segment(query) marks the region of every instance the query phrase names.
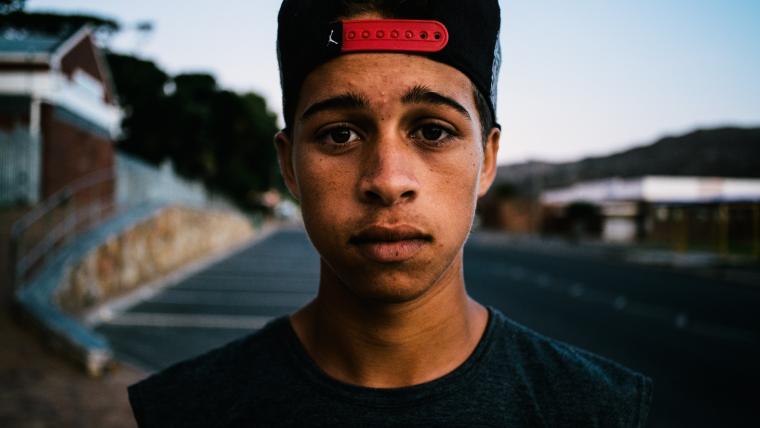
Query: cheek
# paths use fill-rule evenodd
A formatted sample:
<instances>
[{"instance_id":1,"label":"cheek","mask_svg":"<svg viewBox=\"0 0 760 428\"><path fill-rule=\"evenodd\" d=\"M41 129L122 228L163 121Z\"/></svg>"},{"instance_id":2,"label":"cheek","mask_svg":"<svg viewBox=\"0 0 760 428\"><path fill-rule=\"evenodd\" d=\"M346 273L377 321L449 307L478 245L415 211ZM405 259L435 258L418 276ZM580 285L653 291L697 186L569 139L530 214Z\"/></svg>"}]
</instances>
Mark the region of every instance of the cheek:
<instances>
[{"instance_id":1,"label":"cheek","mask_svg":"<svg viewBox=\"0 0 760 428\"><path fill-rule=\"evenodd\" d=\"M305 154L296 155L295 173L301 197L301 203L304 220L307 224L313 224L318 231L328 230L333 232L334 225L341 216L351 212L349 205L351 193L351 176L345 167L341 167L329 158Z\"/></svg>"},{"instance_id":2,"label":"cheek","mask_svg":"<svg viewBox=\"0 0 760 428\"><path fill-rule=\"evenodd\" d=\"M476 156L462 153L450 161L431 166L430 177L434 178L430 183L429 191L426 198L429 218L438 226L439 251L447 251L447 249L458 249L467 237L471 228L477 197L479 164Z\"/></svg>"},{"instance_id":3,"label":"cheek","mask_svg":"<svg viewBox=\"0 0 760 428\"><path fill-rule=\"evenodd\" d=\"M461 153L435 166L435 173L437 185L439 189L436 193L439 197L449 200L453 206L451 208L463 212L467 212L472 210L477 199L477 194L479 185L480 159L477 152L469 152Z\"/></svg>"}]
</instances>

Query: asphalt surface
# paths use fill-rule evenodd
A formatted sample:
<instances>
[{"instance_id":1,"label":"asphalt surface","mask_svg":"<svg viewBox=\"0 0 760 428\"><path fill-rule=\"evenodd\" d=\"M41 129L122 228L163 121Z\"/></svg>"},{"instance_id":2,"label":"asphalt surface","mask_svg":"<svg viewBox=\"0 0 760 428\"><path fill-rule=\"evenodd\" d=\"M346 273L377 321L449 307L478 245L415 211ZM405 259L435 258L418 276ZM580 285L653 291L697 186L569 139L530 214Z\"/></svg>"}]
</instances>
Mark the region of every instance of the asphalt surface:
<instances>
[{"instance_id":1,"label":"asphalt surface","mask_svg":"<svg viewBox=\"0 0 760 428\"><path fill-rule=\"evenodd\" d=\"M582 247L525 245L497 235L474 233L465 249L466 282L470 294L480 301L497 308L515 320L543 334L598 353L644 373L654 379L654 400L648 426L653 427L709 427L756 426L760 395L760 289L692 275L687 272L657 269L611 261L585 252ZM200 272L96 328L109 338L119 358L153 372L253 331L275 316L290 313L315 296L319 260L301 230L283 230Z\"/></svg>"}]
</instances>

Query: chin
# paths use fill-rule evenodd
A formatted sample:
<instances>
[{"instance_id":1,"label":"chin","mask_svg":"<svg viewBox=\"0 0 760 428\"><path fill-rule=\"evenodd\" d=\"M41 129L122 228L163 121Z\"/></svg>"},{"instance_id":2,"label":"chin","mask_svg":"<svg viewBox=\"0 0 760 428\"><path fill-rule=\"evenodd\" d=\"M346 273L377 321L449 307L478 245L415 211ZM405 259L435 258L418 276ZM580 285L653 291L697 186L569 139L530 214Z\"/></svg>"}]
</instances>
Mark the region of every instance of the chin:
<instances>
[{"instance_id":1,"label":"chin","mask_svg":"<svg viewBox=\"0 0 760 428\"><path fill-rule=\"evenodd\" d=\"M362 300L381 303L405 303L416 300L431 290L437 282L436 280L440 275L430 272L425 272L423 267L416 264L401 269L388 267L376 268L370 268L366 263L359 267L339 270L343 274L336 275L343 286L353 295Z\"/></svg>"},{"instance_id":2,"label":"chin","mask_svg":"<svg viewBox=\"0 0 760 428\"><path fill-rule=\"evenodd\" d=\"M398 304L411 302L423 296L431 287L401 287L395 284L394 285L378 284L364 285L359 287L346 284L346 288L350 290L352 294L356 296L363 301L386 304Z\"/></svg>"},{"instance_id":3,"label":"chin","mask_svg":"<svg viewBox=\"0 0 760 428\"><path fill-rule=\"evenodd\" d=\"M431 283L421 287L419 283L412 285L406 286L395 283L386 283L380 281L370 283L366 282L358 284L354 283L345 283L346 287L356 296L365 301L389 304L398 304L410 302L416 300L425 294L432 287Z\"/></svg>"}]
</instances>

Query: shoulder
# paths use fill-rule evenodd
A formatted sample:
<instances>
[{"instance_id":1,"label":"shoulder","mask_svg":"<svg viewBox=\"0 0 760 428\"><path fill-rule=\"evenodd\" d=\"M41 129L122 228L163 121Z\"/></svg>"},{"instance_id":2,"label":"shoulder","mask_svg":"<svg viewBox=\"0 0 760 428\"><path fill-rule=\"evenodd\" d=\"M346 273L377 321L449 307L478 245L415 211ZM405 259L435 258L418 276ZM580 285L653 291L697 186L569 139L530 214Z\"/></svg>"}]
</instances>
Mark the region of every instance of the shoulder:
<instances>
[{"instance_id":1,"label":"shoulder","mask_svg":"<svg viewBox=\"0 0 760 428\"><path fill-rule=\"evenodd\" d=\"M265 389L261 386L283 362L276 357L282 329L287 327L287 318L281 318L271 322L261 330L196 357L173 365L133 385L128 388L129 398L136 419L140 427L159 426L213 426L215 421L203 419L230 408L244 395L249 396L257 393L257 385L251 384L250 379L256 379L260 390Z\"/></svg>"},{"instance_id":2,"label":"shoulder","mask_svg":"<svg viewBox=\"0 0 760 428\"><path fill-rule=\"evenodd\" d=\"M555 422L566 424L571 421L586 426L610 426L633 427L643 426L649 409L652 391L652 381L645 376L608 359L559 341L546 337L511 320L496 310L492 310L495 325L494 352L503 363L512 387L517 388L550 426Z\"/></svg>"}]
</instances>

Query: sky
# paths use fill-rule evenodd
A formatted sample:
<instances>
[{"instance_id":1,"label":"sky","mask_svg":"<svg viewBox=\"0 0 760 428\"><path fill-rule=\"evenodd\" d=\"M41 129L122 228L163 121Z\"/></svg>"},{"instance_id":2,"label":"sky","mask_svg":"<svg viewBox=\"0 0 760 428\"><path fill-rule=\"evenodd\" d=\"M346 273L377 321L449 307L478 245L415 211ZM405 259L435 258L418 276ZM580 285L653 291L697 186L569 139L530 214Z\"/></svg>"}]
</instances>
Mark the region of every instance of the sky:
<instances>
[{"instance_id":1,"label":"sky","mask_svg":"<svg viewBox=\"0 0 760 428\"><path fill-rule=\"evenodd\" d=\"M682 134L696 129L723 126L760 126L760 0L648 0L626 1L583 0L502 0L502 67L498 85L497 117L503 128L499 160L502 164L529 160L566 161L607 154L651 142L664 136ZM272 111L282 112L275 48L278 0L226 0L222 2L195 0L27 0L27 11L85 12L113 18L122 24L124 30L110 41L110 49L151 59L170 74L203 71L215 75L221 86L238 91L253 91L265 96ZM140 21L152 21L155 30L143 36L134 28Z\"/></svg>"}]
</instances>

